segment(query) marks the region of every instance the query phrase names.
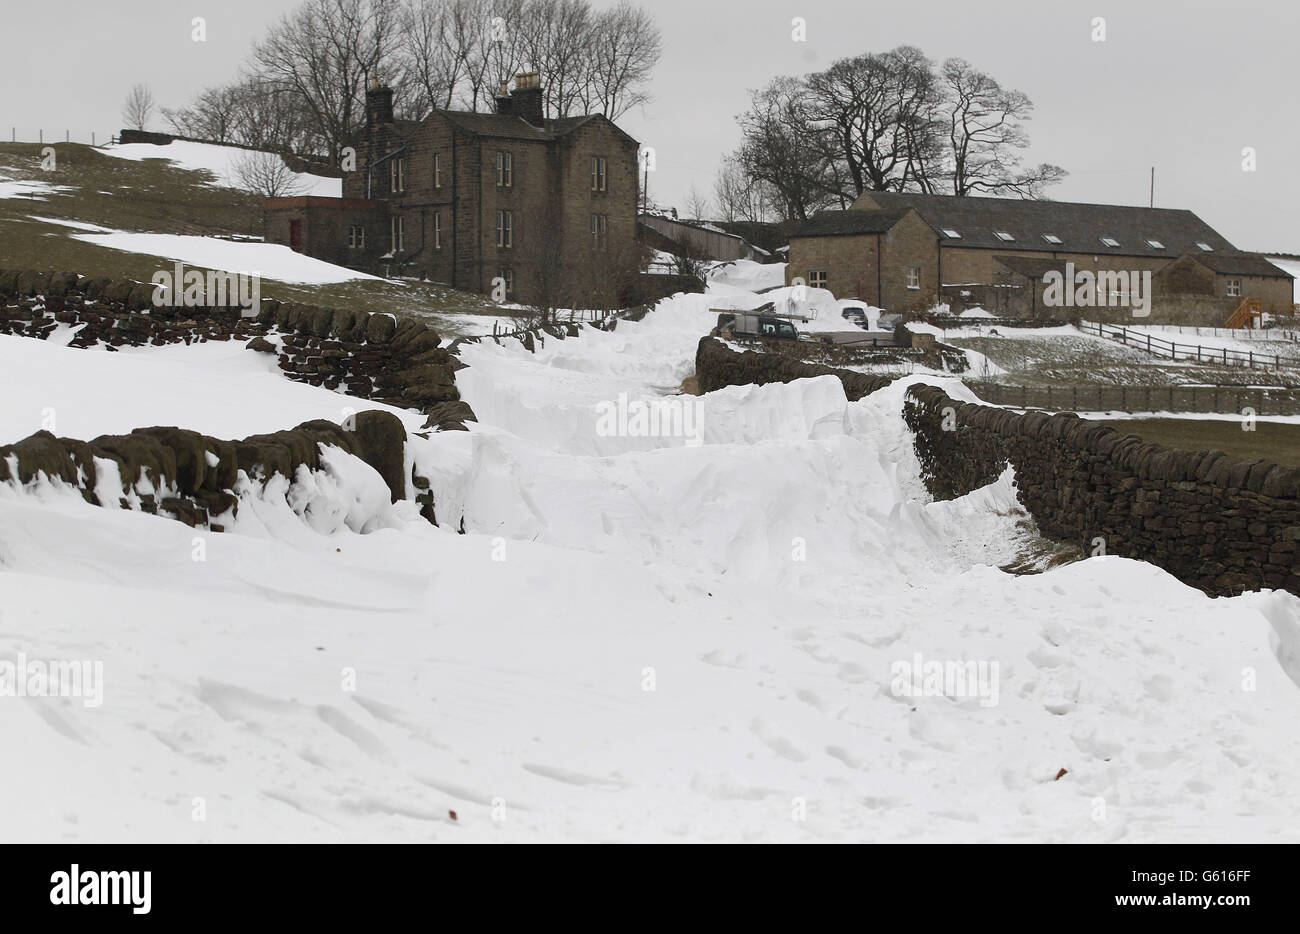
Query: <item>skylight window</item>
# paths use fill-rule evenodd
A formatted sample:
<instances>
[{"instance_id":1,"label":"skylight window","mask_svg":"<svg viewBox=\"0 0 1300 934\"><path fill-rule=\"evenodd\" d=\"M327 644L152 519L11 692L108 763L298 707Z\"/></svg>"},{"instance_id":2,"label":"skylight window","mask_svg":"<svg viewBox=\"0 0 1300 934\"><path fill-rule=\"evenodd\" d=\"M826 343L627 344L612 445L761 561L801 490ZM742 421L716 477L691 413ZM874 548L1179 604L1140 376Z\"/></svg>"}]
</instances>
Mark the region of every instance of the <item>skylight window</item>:
<instances>
[{"instance_id":1,"label":"skylight window","mask_svg":"<svg viewBox=\"0 0 1300 934\"><path fill-rule=\"evenodd\" d=\"M941 232L946 238L953 239L961 239L961 236L959 232L953 229L947 228L942 228Z\"/></svg>"},{"instance_id":2,"label":"skylight window","mask_svg":"<svg viewBox=\"0 0 1300 934\"><path fill-rule=\"evenodd\" d=\"M1047 242L1054 245L1061 245L1063 242L1061 238L1053 234L1043 234L1042 237Z\"/></svg>"},{"instance_id":3,"label":"skylight window","mask_svg":"<svg viewBox=\"0 0 1300 934\"><path fill-rule=\"evenodd\" d=\"M1015 238L1009 233L1005 231L994 231L994 235L1000 240L1007 242L1014 242Z\"/></svg>"},{"instance_id":4,"label":"skylight window","mask_svg":"<svg viewBox=\"0 0 1300 934\"><path fill-rule=\"evenodd\" d=\"M1118 241L1110 237L1101 237L1099 241L1108 247L1117 248L1121 245Z\"/></svg>"},{"instance_id":5,"label":"skylight window","mask_svg":"<svg viewBox=\"0 0 1300 934\"><path fill-rule=\"evenodd\" d=\"M1163 243L1157 240L1148 238L1145 242L1153 249L1163 250L1165 247Z\"/></svg>"},{"instance_id":6,"label":"skylight window","mask_svg":"<svg viewBox=\"0 0 1300 934\"><path fill-rule=\"evenodd\" d=\"M1202 251L1207 252L1213 252L1213 248L1208 244L1204 242L1197 242L1196 244Z\"/></svg>"}]
</instances>

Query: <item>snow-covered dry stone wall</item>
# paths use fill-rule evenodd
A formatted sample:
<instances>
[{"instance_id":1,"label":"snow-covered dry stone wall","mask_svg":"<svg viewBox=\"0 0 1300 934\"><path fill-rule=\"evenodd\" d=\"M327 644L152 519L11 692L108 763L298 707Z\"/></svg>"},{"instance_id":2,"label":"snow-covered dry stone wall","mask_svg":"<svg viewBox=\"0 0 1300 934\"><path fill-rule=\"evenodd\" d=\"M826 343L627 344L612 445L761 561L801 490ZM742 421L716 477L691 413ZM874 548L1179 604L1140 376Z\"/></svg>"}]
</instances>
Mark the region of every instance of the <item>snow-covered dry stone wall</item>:
<instances>
[{"instance_id":1,"label":"snow-covered dry stone wall","mask_svg":"<svg viewBox=\"0 0 1300 934\"><path fill-rule=\"evenodd\" d=\"M937 499L953 499L995 481L1009 463L1014 468L1018 497L1046 536L1079 544L1087 552L1121 555L1150 562L1211 595L1232 595L1263 588L1284 589L1300 595L1300 470L1264 460L1243 460L1218 451L1176 451L1071 414L1017 413L1004 409L954 400L938 386L916 385L909 390L903 415L915 434L916 449L928 488Z\"/></svg>"}]
</instances>

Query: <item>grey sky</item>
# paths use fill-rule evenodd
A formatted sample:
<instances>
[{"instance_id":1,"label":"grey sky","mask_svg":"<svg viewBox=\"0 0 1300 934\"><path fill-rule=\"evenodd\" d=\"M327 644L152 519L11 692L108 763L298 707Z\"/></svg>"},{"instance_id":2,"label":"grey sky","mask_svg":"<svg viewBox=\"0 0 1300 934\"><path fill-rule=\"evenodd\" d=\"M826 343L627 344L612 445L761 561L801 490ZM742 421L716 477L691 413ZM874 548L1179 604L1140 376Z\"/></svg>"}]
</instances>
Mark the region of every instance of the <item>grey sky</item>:
<instances>
[{"instance_id":1,"label":"grey sky","mask_svg":"<svg viewBox=\"0 0 1300 934\"><path fill-rule=\"evenodd\" d=\"M646 0L664 35L665 53L657 71L652 102L622 120L624 128L657 151L657 171L651 175L651 193L659 202L681 202L692 183L708 195L719 159L740 141L734 117L747 106L747 92L777 75L819 70L840 57L912 43L936 60L959 55L1029 95L1036 105L1028 160L1060 163L1072 176L1049 193L1056 199L1145 205L1151 165L1156 165L1156 206L1190 208L1241 248L1300 253L1300 229L1291 210L1300 200L1300 127L1297 123L1293 46L1300 20L1300 4L1287 0L1085 0L911 0L901 3L821 0ZM16 126L18 139L55 138L88 141L92 130L102 139L120 127L121 102L134 82L148 83L163 106L181 106L204 86L227 80L268 25L295 4L292 0L58 0L34 3L7 3L2 133ZM207 43L190 41L192 17L207 18ZM792 18L807 20L807 42L791 41ZM1092 42L1092 19L1106 18L1107 42ZM1257 172L1242 171L1242 148L1257 150Z\"/></svg>"}]
</instances>

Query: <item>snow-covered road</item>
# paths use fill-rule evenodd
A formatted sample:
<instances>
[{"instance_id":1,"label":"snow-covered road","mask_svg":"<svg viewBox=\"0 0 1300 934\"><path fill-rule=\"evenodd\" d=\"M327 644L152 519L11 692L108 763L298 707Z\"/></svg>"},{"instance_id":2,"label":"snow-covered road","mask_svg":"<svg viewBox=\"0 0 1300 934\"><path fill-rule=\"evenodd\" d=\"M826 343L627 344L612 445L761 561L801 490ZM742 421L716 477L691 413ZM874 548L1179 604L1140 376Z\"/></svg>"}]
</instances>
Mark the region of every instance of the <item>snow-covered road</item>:
<instances>
[{"instance_id":1,"label":"snow-covered road","mask_svg":"<svg viewBox=\"0 0 1300 934\"><path fill-rule=\"evenodd\" d=\"M513 342L466 346L458 383L481 423L411 443L412 456L434 485L441 528L428 526L405 505L377 508L380 532L317 534L282 505L251 501L231 533L203 535L204 560L195 561L195 532L174 521L90 507L66 492L0 490L0 656L103 660L103 705L72 698L0 698L0 729L18 755L3 775L4 840L410 840L1296 841L1300 834L1298 701L1300 599L1281 593L1212 600L1143 563L1104 557L1021 578L999 571L1028 536L1009 477L952 503L929 503L900 411L905 382L850 404L834 377L760 387L732 387L698 399L669 396L692 371L697 338L712 324L704 295L669 299L643 321L526 351ZM665 401L691 410L696 436L631 437L607 431L610 406ZM311 408L338 409L339 395L262 381L257 419ZM977 684L926 682L927 663L975 662ZM77 373L69 367L47 378L75 407ZM194 366L230 372L214 351L192 348ZM188 402L199 421L207 403L197 386ZM90 421L95 380L80 385Z\"/></svg>"}]
</instances>

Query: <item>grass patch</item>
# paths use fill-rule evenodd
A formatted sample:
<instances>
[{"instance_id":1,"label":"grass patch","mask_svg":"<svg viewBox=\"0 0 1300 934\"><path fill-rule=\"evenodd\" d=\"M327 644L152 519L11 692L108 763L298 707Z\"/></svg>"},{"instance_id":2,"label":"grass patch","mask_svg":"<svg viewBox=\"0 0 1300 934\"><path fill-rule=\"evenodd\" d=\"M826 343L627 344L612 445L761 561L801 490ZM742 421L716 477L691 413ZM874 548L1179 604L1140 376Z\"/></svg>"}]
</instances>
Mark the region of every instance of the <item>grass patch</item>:
<instances>
[{"instance_id":1,"label":"grass patch","mask_svg":"<svg viewBox=\"0 0 1300 934\"><path fill-rule=\"evenodd\" d=\"M1247 459L1263 458L1286 466L1300 467L1300 425L1257 421L1252 431L1243 430L1242 420L1158 419L1136 419L1132 420L1109 420L1104 422L1124 434L1135 434L1147 441L1182 450L1216 450Z\"/></svg>"},{"instance_id":2,"label":"grass patch","mask_svg":"<svg viewBox=\"0 0 1300 934\"><path fill-rule=\"evenodd\" d=\"M71 189L30 197L0 198L0 264L7 268L70 271L89 276L106 276L148 281L155 271L173 267L169 258L122 251L76 239L77 230L55 223L51 219L70 220L123 231L214 237L263 236L261 199L247 192L216 186L210 172L180 168L165 159L129 160L110 156L82 143L51 143L58 167L53 172L41 170L41 144L0 143L0 175L13 180L39 182ZM452 336L467 332L465 320L447 316L480 315L506 318L505 312L484 297L430 282L357 280L324 285L302 285L263 278L262 297L335 307L353 308L424 318Z\"/></svg>"}]
</instances>

